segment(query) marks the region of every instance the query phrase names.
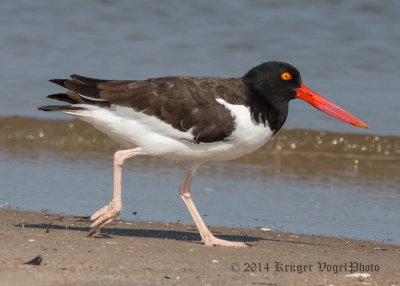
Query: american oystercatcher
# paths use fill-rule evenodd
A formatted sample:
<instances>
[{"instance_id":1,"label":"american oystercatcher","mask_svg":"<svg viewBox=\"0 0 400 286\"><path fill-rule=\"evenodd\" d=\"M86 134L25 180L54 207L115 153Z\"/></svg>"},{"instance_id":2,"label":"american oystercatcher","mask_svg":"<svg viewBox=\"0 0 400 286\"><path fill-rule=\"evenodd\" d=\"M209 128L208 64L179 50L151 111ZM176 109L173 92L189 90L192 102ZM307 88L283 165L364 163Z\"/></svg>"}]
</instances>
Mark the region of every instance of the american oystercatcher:
<instances>
[{"instance_id":1,"label":"american oystercatcher","mask_svg":"<svg viewBox=\"0 0 400 286\"><path fill-rule=\"evenodd\" d=\"M122 212L121 185L122 165L126 159L141 155L157 156L168 159L189 161L189 167L178 192L187 207L200 233L204 245L236 246L247 246L242 242L233 242L216 238L205 225L193 202L190 187L195 174L201 165L210 161L225 161L234 159L254 151L264 145L282 126L287 118L289 101L298 98L304 100L320 110L340 120L361 128L369 128L366 124L309 89L303 84L299 71L291 65L283 62L272 61L264 63L253 68L242 77L234 78L200 77L190 77L182 76L155 78L144 80L103 80L74 75L69 79L55 79L50 81L67 89L66 93L52 94L47 97L69 103L69 105L41 106L39 110L61 112L74 115L80 119L89 123L127 148L116 152L114 156L114 188L111 202L94 213L90 218L93 222L91 234L97 232L103 227L113 221Z\"/></svg>"}]
</instances>

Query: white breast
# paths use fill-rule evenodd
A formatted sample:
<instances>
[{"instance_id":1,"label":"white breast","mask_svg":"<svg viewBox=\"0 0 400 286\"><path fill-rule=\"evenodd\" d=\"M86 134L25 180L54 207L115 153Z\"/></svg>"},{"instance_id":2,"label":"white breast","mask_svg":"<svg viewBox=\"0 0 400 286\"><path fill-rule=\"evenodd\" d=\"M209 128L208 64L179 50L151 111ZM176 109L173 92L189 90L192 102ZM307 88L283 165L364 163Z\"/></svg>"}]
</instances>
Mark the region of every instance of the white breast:
<instances>
[{"instance_id":1,"label":"white breast","mask_svg":"<svg viewBox=\"0 0 400 286\"><path fill-rule=\"evenodd\" d=\"M235 130L227 140L213 143L204 143L196 144L191 142L194 138L190 130L183 132L173 128L172 126L157 118L134 110L130 108L115 105L111 108L106 108L84 104L76 105L89 109L85 111L80 110L67 112L78 116L82 120L91 124L96 128L128 148L141 147L144 154L155 156L159 156L167 159L195 161L224 161L234 159L254 151L261 147L272 137L273 133L268 125L258 124L251 117L249 108L242 105L236 105L230 104L221 99L217 99L217 102L225 106L233 115L235 122Z\"/></svg>"}]
</instances>

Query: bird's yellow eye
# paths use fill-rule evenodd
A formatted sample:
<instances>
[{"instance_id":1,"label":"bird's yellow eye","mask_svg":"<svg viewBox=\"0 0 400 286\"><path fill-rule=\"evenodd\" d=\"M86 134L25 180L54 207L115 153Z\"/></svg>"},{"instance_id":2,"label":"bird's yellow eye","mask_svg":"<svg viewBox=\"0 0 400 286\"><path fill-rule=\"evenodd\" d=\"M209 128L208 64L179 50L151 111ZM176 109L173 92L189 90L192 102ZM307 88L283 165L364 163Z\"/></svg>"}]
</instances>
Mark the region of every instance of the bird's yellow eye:
<instances>
[{"instance_id":1,"label":"bird's yellow eye","mask_svg":"<svg viewBox=\"0 0 400 286\"><path fill-rule=\"evenodd\" d=\"M287 81L287 80L291 80L292 79L292 75L288 72L283 72L281 75L281 79Z\"/></svg>"}]
</instances>

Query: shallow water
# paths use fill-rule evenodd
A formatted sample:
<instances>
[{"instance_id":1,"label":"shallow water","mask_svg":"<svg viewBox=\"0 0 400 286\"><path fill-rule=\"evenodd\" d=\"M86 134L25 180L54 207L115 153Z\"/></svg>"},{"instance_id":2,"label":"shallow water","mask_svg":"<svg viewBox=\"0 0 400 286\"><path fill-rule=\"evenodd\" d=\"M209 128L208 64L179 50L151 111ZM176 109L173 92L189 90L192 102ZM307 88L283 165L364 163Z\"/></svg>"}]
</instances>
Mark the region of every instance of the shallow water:
<instances>
[{"instance_id":1,"label":"shallow water","mask_svg":"<svg viewBox=\"0 0 400 286\"><path fill-rule=\"evenodd\" d=\"M400 162L400 137L360 135L296 129L298 130L283 130L270 142L258 151L232 162L206 164L200 170L194 181L192 189L194 199L207 224L242 227L264 227L286 231L358 238L400 244L400 212L398 206L400 202L400 175L398 167ZM11 117L0 120L0 170L2 186L0 193L0 205L39 211L47 209L54 213L89 215L109 201L112 194L112 154L119 146L86 124L79 121L53 121L29 118ZM192 224L191 219L177 192L186 167L184 163L144 157L130 160L124 165L123 182L123 195L124 211L120 218L134 220L165 221L178 221Z\"/></svg>"},{"instance_id":2,"label":"shallow water","mask_svg":"<svg viewBox=\"0 0 400 286\"><path fill-rule=\"evenodd\" d=\"M301 70L304 81L308 86L352 113L370 125L370 130L359 130L326 116L301 101L292 102L286 128L302 128L343 132L395 135L400 135L400 112L399 82L400 70L400 37L396 27L400 27L400 2L395 0L377 2L372 0L288 1L202 0L190 1L115 1L111 0L95 1L83 1L75 0L60 2L48 0L3 0L0 12L0 60L1 64L0 75L1 97L0 116L20 115L32 117L62 118L58 115L35 111L37 106L49 104L44 98L48 94L62 92L60 88L48 82L50 78L65 77L73 73L102 78L123 79L140 79L169 75L218 76L227 77L243 75L250 68L265 61L278 60L290 62Z\"/></svg>"}]
</instances>

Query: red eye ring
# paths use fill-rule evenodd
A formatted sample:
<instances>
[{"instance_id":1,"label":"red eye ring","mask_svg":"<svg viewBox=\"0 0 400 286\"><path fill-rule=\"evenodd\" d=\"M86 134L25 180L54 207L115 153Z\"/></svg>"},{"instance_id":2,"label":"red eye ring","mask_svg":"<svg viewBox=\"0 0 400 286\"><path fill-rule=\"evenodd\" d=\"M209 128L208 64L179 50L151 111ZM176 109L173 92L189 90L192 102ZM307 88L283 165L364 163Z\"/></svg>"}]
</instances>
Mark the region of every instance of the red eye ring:
<instances>
[{"instance_id":1,"label":"red eye ring","mask_svg":"<svg viewBox=\"0 0 400 286\"><path fill-rule=\"evenodd\" d=\"M288 72L283 72L281 75L281 79L287 81L292 79L292 75Z\"/></svg>"}]
</instances>

